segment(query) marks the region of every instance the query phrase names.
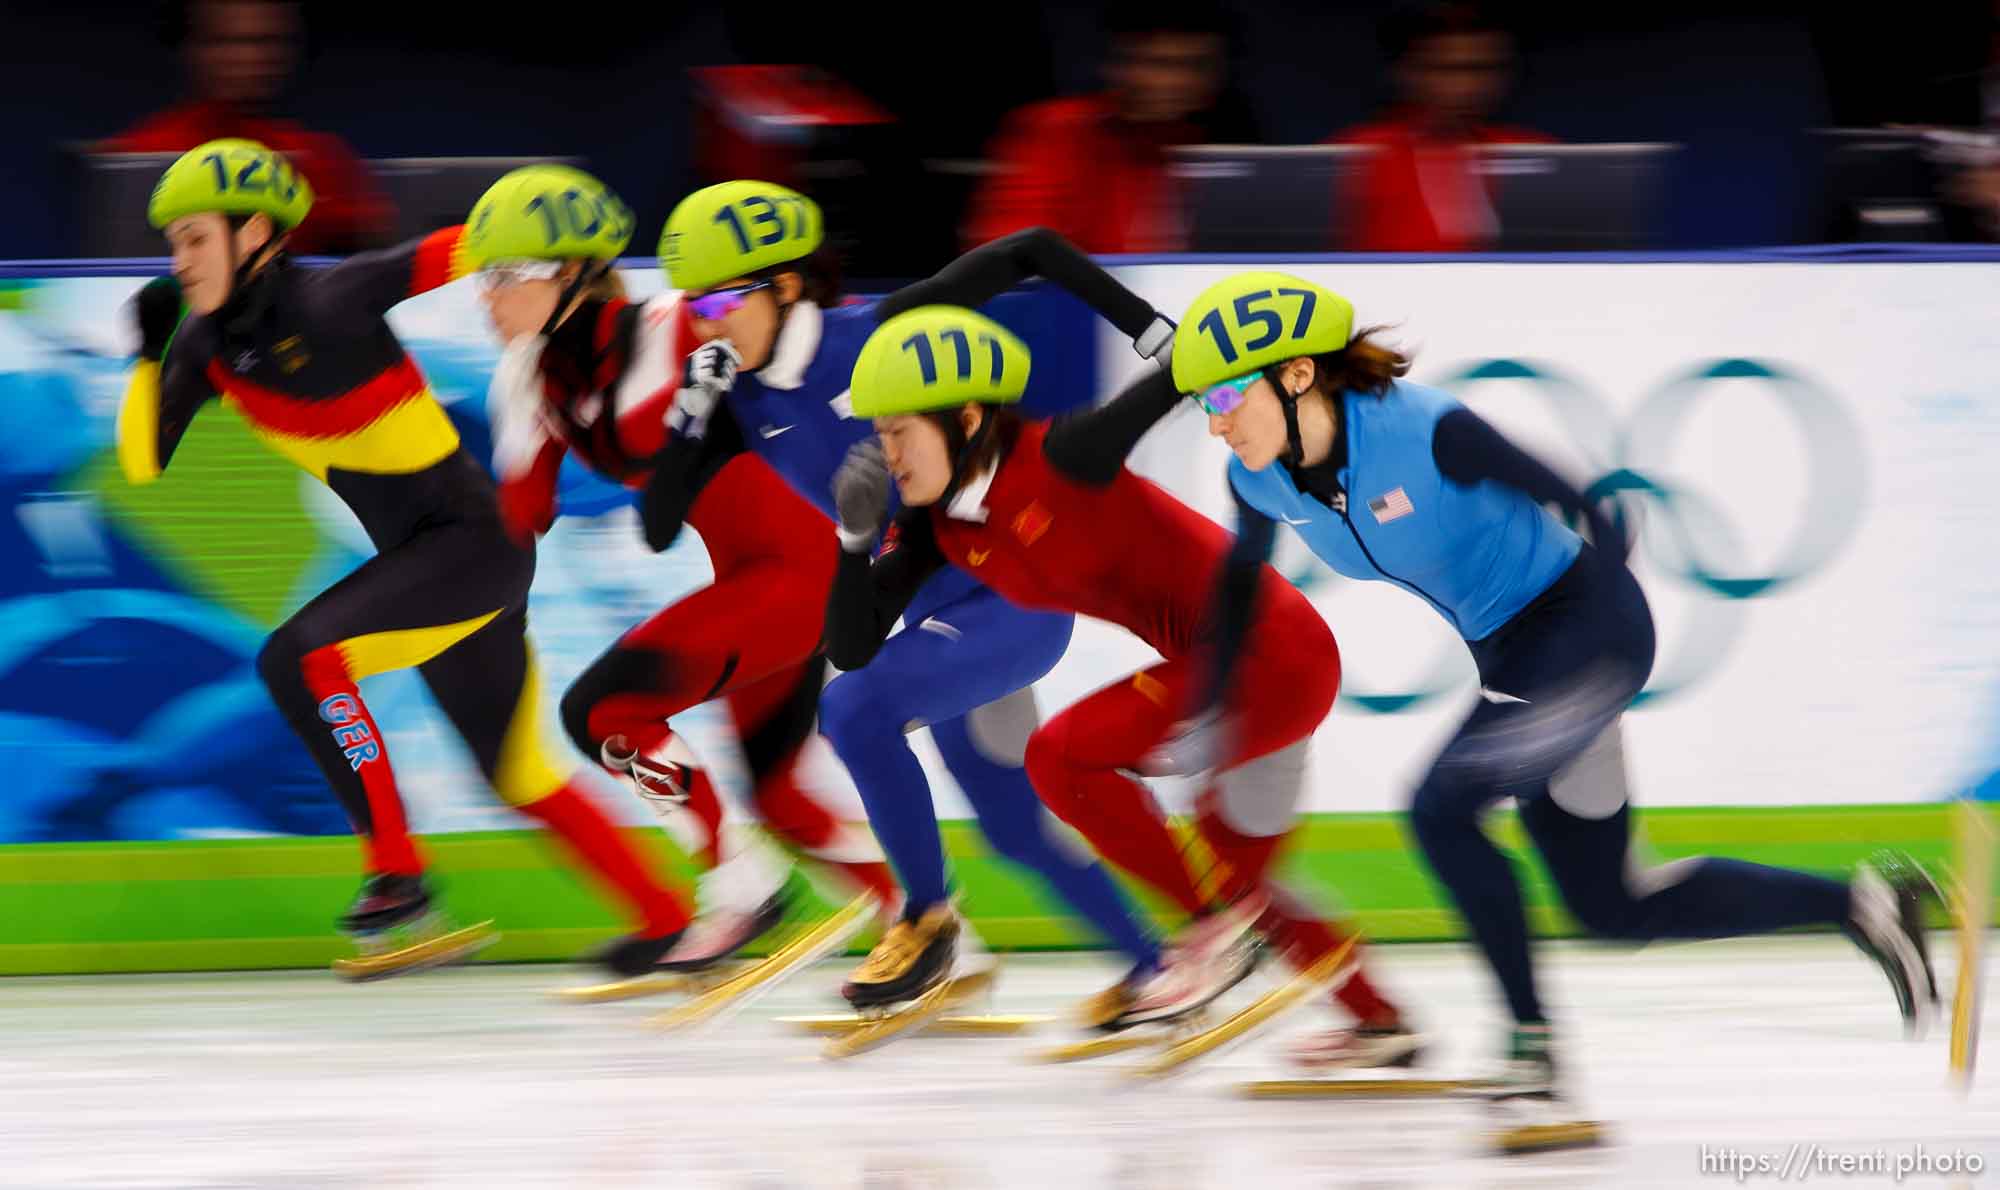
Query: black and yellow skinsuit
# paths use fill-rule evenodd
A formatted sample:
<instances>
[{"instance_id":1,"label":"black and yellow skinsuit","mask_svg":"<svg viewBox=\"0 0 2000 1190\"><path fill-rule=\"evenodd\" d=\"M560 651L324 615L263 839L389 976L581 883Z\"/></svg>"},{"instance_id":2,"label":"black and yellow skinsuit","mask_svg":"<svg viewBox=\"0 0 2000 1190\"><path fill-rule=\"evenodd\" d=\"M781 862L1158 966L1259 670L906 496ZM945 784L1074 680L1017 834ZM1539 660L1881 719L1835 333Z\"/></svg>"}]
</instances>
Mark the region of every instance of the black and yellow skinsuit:
<instances>
[{"instance_id":1,"label":"black and yellow skinsuit","mask_svg":"<svg viewBox=\"0 0 2000 1190\"><path fill-rule=\"evenodd\" d=\"M119 418L118 455L128 479L141 483L159 475L200 407L216 396L235 409L267 444L325 482L358 517L379 553L309 602L270 635L257 662L274 700L314 756L365 841L369 873L414 876L421 871L382 737L355 684L368 675L415 666L500 796L561 833L636 909L647 934L678 928L685 918L677 898L657 884L593 805L569 786L567 769L544 748L534 659L525 632L525 607L535 559L503 530L490 477L462 448L454 427L384 318L388 308L468 273L461 228L449 228L398 248L362 255L326 268L303 268L281 255L242 283L214 315L186 317L158 362L141 359Z\"/></svg>"}]
</instances>

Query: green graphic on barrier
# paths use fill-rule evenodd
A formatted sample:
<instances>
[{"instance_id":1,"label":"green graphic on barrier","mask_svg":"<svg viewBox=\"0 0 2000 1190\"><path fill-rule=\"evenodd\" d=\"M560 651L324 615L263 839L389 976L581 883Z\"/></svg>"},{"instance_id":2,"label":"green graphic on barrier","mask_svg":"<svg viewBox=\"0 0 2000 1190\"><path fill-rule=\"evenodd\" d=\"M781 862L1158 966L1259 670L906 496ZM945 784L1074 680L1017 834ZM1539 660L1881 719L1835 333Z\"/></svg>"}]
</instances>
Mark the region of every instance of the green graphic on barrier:
<instances>
[{"instance_id":1,"label":"green graphic on barrier","mask_svg":"<svg viewBox=\"0 0 2000 1190\"><path fill-rule=\"evenodd\" d=\"M348 951L330 925L358 885L358 849L350 839L275 838L247 840L0 847L0 919L10 924L0 948L0 974L236 969L315 966ZM427 842L442 899L459 918L497 918L505 938L483 956L486 961L574 960L624 926L540 836L519 831L437 836ZM1640 815L1649 860L1711 853L1831 873L1844 872L1882 847L1901 848L1932 866L1949 858L1948 807L1928 804L1903 806L1656 809ZM1398 815L1315 815L1303 824L1285 863L1287 882L1350 916L1376 941L1456 939L1459 925L1420 866ZM1026 875L989 854L972 824L952 822L944 828L965 904L982 937L1000 949L1069 948L1093 944ZM1575 934L1538 866L1524 861L1531 922L1544 935ZM658 831L638 832L659 861L687 875ZM1503 845L1525 855L1513 816L1503 813L1492 826ZM1165 923L1168 915L1159 901L1140 898Z\"/></svg>"},{"instance_id":2,"label":"green graphic on barrier","mask_svg":"<svg viewBox=\"0 0 2000 1190\"><path fill-rule=\"evenodd\" d=\"M111 451L95 457L76 477L76 486L93 493L124 529L143 541L150 556L172 570L190 589L262 625L275 625L298 601L300 581L325 539L303 504L301 472L261 444L236 411L213 403L201 412L174 454L172 465L158 480L140 487L126 482Z\"/></svg>"}]
</instances>

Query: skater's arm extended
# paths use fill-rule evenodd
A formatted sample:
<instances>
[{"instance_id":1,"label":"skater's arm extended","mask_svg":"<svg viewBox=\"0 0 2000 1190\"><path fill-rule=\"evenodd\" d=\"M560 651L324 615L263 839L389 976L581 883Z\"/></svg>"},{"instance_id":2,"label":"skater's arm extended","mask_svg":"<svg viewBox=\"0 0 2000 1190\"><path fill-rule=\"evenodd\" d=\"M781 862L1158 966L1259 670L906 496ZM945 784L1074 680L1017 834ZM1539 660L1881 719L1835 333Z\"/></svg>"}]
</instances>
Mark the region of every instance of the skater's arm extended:
<instances>
[{"instance_id":1,"label":"skater's arm extended","mask_svg":"<svg viewBox=\"0 0 2000 1190\"><path fill-rule=\"evenodd\" d=\"M1238 520L1236 536L1219 575L1213 602L1214 632L1210 646L1206 680L1197 713L1218 706L1228 695L1235 667L1256 611L1261 574L1271 555L1275 540L1276 522L1244 500L1232 485Z\"/></svg>"},{"instance_id":2,"label":"skater's arm extended","mask_svg":"<svg viewBox=\"0 0 2000 1190\"><path fill-rule=\"evenodd\" d=\"M1440 418L1434 430L1432 448L1434 460L1445 478L1464 487L1490 481L1522 492L1538 503L1553 504L1585 523L1601 558L1622 565L1627 553L1623 532L1593 503L1541 461L1521 450L1469 409L1454 409Z\"/></svg>"},{"instance_id":3,"label":"skater's arm extended","mask_svg":"<svg viewBox=\"0 0 2000 1190\"><path fill-rule=\"evenodd\" d=\"M1174 409L1181 398L1167 372L1151 370L1110 401L1096 407L1060 416L1051 423L1043 442L1043 454L1056 469L1071 479L1093 486L1105 486L1114 480L1144 433Z\"/></svg>"},{"instance_id":4,"label":"skater's arm extended","mask_svg":"<svg viewBox=\"0 0 2000 1190\"><path fill-rule=\"evenodd\" d=\"M462 225L448 227L393 247L354 255L325 269L318 283L327 287L335 303L380 315L399 303L469 275L474 270L465 247L465 229Z\"/></svg>"},{"instance_id":5,"label":"skater's arm extended","mask_svg":"<svg viewBox=\"0 0 2000 1190\"><path fill-rule=\"evenodd\" d=\"M1040 276L1077 297L1134 341L1142 355L1163 360L1162 351L1170 348L1173 324L1070 242L1047 228L1035 227L1004 236L965 253L931 277L900 289L876 305L877 316L884 320L920 306L941 304L975 308L1024 281Z\"/></svg>"},{"instance_id":6,"label":"skater's arm extended","mask_svg":"<svg viewBox=\"0 0 2000 1190\"><path fill-rule=\"evenodd\" d=\"M842 471L847 477L842 500L841 555L825 619L827 660L842 670L858 669L872 659L926 579L948 563L937 544L929 510L908 509L892 524L885 549L871 559L879 517L873 510L887 508L886 471L879 505L871 505L868 493L856 494L863 481L873 484L872 467L879 462L879 450L871 453L872 441L856 445Z\"/></svg>"},{"instance_id":7,"label":"skater's arm extended","mask_svg":"<svg viewBox=\"0 0 2000 1190\"><path fill-rule=\"evenodd\" d=\"M119 410L116 426L118 462L129 483L146 483L160 477L197 412L215 393L206 376L207 353L196 344L204 339L198 334L182 339L178 332L185 314L179 283L171 276L150 281L131 301L130 308L140 335L140 349Z\"/></svg>"}]
</instances>

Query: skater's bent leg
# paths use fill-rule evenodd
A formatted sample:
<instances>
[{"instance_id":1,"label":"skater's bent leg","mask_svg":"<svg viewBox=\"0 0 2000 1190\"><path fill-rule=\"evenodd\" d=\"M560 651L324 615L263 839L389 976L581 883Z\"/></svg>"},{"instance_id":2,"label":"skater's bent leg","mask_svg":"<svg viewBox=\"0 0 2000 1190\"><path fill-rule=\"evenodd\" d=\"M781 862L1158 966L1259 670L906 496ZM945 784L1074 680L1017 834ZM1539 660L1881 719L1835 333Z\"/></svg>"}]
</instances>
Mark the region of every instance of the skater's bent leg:
<instances>
[{"instance_id":1,"label":"skater's bent leg","mask_svg":"<svg viewBox=\"0 0 2000 1190\"><path fill-rule=\"evenodd\" d=\"M644 754L660 746L670 733L665 725L671 716L800 664L810 652L822 605L802 605L786 585L783 573L754 569L693 592L627 632L577 678L562 699L561 712L566 731L584 754L595 759L604 740L622 735L629 750Z\"/></svg>"},{"instance_id":2,"label":"skater's bent leg","mask_svg":"<svg viewBox=\"0 0 2000 1190\"><path fill-rule=\"evenodd\" d=\"M273 700L320 767L363 840L369 872L417 875L423 866L412 841L383 736L357 686L361 678L418 663L478 629L498 614L452 605L462 600L434 597L440 554L455 554L456 540L443 536L444 550L407 546L375 557L310 601L270 635L258 655L258 671Z\"/></svg>"},{"instance_id":3,"label":"skater's bent leg","mask_svg":"<svg viewBox=\"0 0 2000 1190\"><path fill-rule=\"evenodd\" d=\"M1481 816L1497 795L1489 786L1455 777L1443 757L1417 790L1410 812L1411 827L1434 877L1444 886L1500 984L1513 1017L1523 1025L1545 1021L1535 984L1528 933L1519 885L1511 861L1481 829Z\"/></svg>"},{"instance_id":4,"label":"skater's bent leg","mask_svg":"<svg viewBox=\"0 0 2000 1190\"><path fill-rule=\"evenodd\" d=\"M1311 909L1302 898L1281 886L1267 881L1268 905L1258 924L1259 931L1285 955L1292 966L1304 971L1347 942L1349 934ZM1347 959L1352 971L1332 994L1362 1025L1385 1027L1400 1021L1400 1011L1373 986L1363 962L1359 940Z\"/></svg>"},{"instance_id":5,"label":"skater's bent leg","mask_svg":"<svg viewBox=\"0 0 2000 1190\"><path fill-rule=\"evenodd\" d=\"M825 670L824 661L819 659L782 671L729 695L729 706L742 746L752 785L751 802L757 816L773 834L792 847L839 871L844 877L885 904L895 900L897 888L877 841L841 821L800 783L799 770L804 748L814 731Z\"/></svg>"},{"instance_id":6,"label":"skater's bent leg","mask_svg":"<svg viewBox=\"0 0 2000 1190\"><path fill-rule=\"evenodd\" d=\"M1054 717L1029 739L1026 769L1037 793L1050 810L1081 833L1104 858L1159 891L1187 913L1199 913L1208 904L1158 804L1146 786L1126 775L1169 730L1179 701L1173 693L1183 666L1165 661L1091 695Z\"/></svg>"},{"instance_id":7,"label":"skater's bent leg","mask_svg":"<svg viewBox=\"0 0 2000 1190\"><path fill-rule=\"evenodd\" d=\"M542 742L539 678L533 654L525 635L525 613L515 609L421 666L423 678L503 800L538 821L562 838L578 859L621 897L645 934L655 937L684 927L688 914L682 900L652 875L638 851L570 777L567 765L559 765Z\"/></svg>"},{"instance_id":8,"label":"skater's bent leg","mask_svg":"<svg viewBox=\"0 0 2000 1190\"><path fill-rule=\"evenodd\" d=\"M1304 781L1308 740L1300 740L1219 773L1198 801L1196 822L1200 833L1222 867L1217 891L1222 899L1229 902L1263 885L1265 874L1292 832Z\"/></svg>"},{"instance_id":9,"label":"skater's bent leg","mask_svg":"<svg viewBox=\"0 0 2000 1190\"><path fill-rule=\"evenodd\" d=\"M906 739L907 720L895 717L905 681L891 669L879 669L880 656L868 667L838 676L822 691L819 728L847 770L860 795L871 826L907 897L907 906L918 913L945 900L947 883L943 850L927 777ZM884 655L894 649L900 636L884 645Z\"/></svg>"},{"instance_id":10,"label":"skater's bent leg","mask_svg":"<svg viewBox=\"0 0 2000 1190\"><path fill-rule=\"evenodd\" d=\"M908 913L919 914L946 896L947 878L929 782L904 737L909 730L949 720L1030 684L1059 660L1069 640L1071 618L1015 608L982 588L932 610L889 639L867 667L837 677L822 693L821 729L855 782L874 830L908 896Z\"/></svg>"},{"instance_id":11,"label":"skater's bent leg","mask_svg":"<svg viewBox=\"0 0 2000 1190\"><path fill-rule=\"evenodd\" d=\"M1850 916L1850 893L1847 884L1815 875L1724 858L1686 858L1648 869L1636 866L1630 853L1630 808L1622 805L1608 817L1588 818L1568 812L1549 795L1523 800L1519 816L1572 915L1589 931L1601 937L1634 941L1713 938L1762 933L1802 925L1844 925Z\"/></svg>"},{"instance_id":12,"label":"skater's bent leg","mask_svg":"<svg viewBox=\"0 0 2000 1190\"><path fill-rule=\"evenodd\" d=\"M993 850L1002 857L1037 872L1076 914L1080 915L1139 967L1157 965L1158 947L1150 932L1138 921L1128 899L1088 849L1057 825L1037 796L1021 764L1026 739L1037 719L1031 690L1024 689L965 716L933 725L933 736L946 765L966 795Z\"/></svg>"}]
</instances>

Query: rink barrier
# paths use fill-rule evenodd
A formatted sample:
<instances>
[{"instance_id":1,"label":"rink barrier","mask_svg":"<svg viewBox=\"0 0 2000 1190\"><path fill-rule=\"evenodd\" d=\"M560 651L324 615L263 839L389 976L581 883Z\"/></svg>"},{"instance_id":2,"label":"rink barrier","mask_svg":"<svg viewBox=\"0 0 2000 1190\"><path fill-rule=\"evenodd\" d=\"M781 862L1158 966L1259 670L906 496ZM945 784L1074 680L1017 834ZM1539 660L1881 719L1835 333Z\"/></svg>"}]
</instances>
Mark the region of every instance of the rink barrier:
<instances>
[{"instance_id":1,"label":"rink barrier","mask_svg":"<svg viewBox=\"0 0 2000 1190\"><path fill-rule=\"evenodd\" d=\"M0 848L0 920L8 923L0 950L0 974L64 974L314 967L349 952L330 924L358 885L358 848L347 838L264 838L173 842L16 845ZM539 837L523 831L434 836L426 842L443 903L459 920L497 919L504 938L481 957L484 962L563 961L578 957L622 928L608 906ZM1661 808L1639 815L1649 861L1711 853L1838 874L1882 848L1904 849L1929 865L1947 860L1950 840L1947 805L1927 804L1844 807ZM1398 815L1326 814L1308 818L1285 861L1288 882L1327 908L1344 910L1376 941L1437 941L1460 937L1456 919L1439 900ZM971 824L949 821L944 827L964 901L979 933L996 949L1071 949L1090 943L1025 876L991 856ZM1546 876L1533 861L1521 863L1533 925L1544 936L1574 936L1575 924L1554 906ZM632 832L660 863L687 870L658 831ZM1525 855L1512 814L1500 814L1492 826L1503 844ZM1158 900L1141 898L1161 921L1172 920Z\"/></svg>"}]
</instances>

